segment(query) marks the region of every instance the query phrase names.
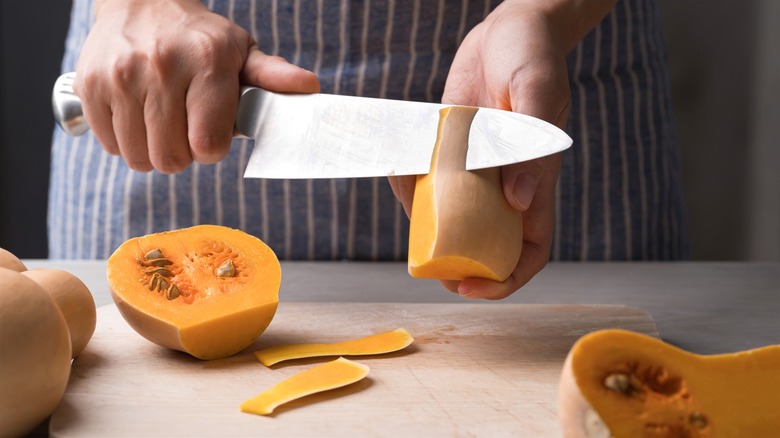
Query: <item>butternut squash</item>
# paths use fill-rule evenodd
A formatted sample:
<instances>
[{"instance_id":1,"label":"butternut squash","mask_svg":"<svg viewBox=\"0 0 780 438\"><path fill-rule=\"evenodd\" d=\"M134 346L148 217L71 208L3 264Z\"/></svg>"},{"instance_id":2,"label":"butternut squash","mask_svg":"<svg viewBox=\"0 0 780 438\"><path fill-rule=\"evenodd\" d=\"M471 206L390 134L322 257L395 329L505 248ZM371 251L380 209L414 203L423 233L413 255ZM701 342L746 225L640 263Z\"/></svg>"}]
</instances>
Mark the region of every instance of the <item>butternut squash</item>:
<instances>
[{"instance_id":1,"label":"butternut squash","mask_svg":"<svg viewBox=\"0 0 780 438\"><path fill-rule=\"evenodd\" d=\"M261 240L242 231L215 225L200 225L194 227L137 237L124 242L109 258L107 271L112 297L123 317L135 331L152 342L168 348L181 351L204 360L222 358L232 355L246 348L263 333L275 315L281 278L281 268L275 253Z\"/></svg>"},{"instance_id":2,"label":"butternut squash","mask_svg":"<svg viewBox=\"0 0 780 438\"><path fill-rule=\"evenodd\" d=\"M254 353L259 362L266 366L271 366L282 361L303 358L329 356L371 355L389 353L403 349L413 342L413 337L403 327L392 331L335 343L313 343L280 345L267 348Z\"/></svg>"},{"instance_id":3,"label":"butternut squash","mask_svg":"<svg viewBox=\"0 0 780 438\"><path fill-rule=\"evenodd\" d=\"M18 272L22 272L27 270L27 268L22 261L11 252L3 248L0 248L0 267L2 267L13 270Z\"/></svg>"},{"instance_id":4,"label":"butternut squash","mask_svg":"<svg viewBox=\"0 0 780 438\"><path fill-rule=\"evenodd\" d=\"M276 407L293 400L312 394L345 386L356 382L364 378L369 372L368 366L341 357L333 361L318 365L295 375L279 383L271 388L241 404L240 408L242 412L260 415L270 415Z\"/></svg>"},{"instance_id":5,"label":"butternut squash","mask_svg":"<svg viewBox=\"0 0 780 438\"><path fill-rule=\"evenodd\" d=\"M457 106L440 109L440 119L430 172L417 177L410 219L408 269L411 277L457 280L475 276L502 282L512 273L520 257L522 246L522 215L508 204L503 193L500 168L494 168L466 171L469 128L478 108Z\"/></svg>"},{"instance_id":6,"label":"butternut squash","mask_svg":"<svg viewBox=\"0 0 780 438\"><path fill-rule=\"evenodd\" d=\"M31 431L46 419L59 404L69 380L72 350L66 321L50 294L35 282L16 271L0 267L0 436L21 436Z\"/></svg>"},{"instance_id":7,"label":"butternut squash","mask_svg":"<svg viewBox=\"0 0 780 438\"><path fill-rule=\"evenodd\" d=\"M96 306L93 296L85 284L76 276L66 271L50 268L38 268L22 272L23 275L31 279L44 288L52 297L65 318L67 324L72 347L72 357L77 357L83 350L91 339L96 327Z\"/></svg>"},{"instance_id":8,"label":"butternut squash","mask_svg":"<svg viewBox=\"0 0 780 438\"><path fill-rule=\"evenodd\" d=\"M615 329L594 332L583 337L574 344L564 364L559 387L559 414L564 437L763 437L776 436L780 431L780 344L730 354L700 355L688 352L652 337L628 331Z\"/></svg>"}]
</instances>

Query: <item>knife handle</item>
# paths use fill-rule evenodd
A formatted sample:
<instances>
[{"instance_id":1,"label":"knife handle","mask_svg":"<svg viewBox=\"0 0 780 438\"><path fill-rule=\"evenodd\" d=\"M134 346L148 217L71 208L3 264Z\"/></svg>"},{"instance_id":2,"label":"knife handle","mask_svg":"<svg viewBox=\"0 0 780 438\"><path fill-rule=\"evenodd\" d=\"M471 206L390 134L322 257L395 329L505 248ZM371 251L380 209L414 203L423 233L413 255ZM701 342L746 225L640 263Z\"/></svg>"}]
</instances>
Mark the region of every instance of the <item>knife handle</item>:
<instances>
[{"instance_id":1,"label":"knife handle","mask_svg":"<svg viewBox=\"0 0 780 438\"><path fill-rule=\"evenodd\" d=\"M52 93L52 106L55 121L62 129L67 134L71 136L79 136L85 133L90 128L84 116L80 98L76 95L73 89L73 85L76 75L75 71L61 74L55 82ZM234 127L233 137L246 138L244 134L240 132ZM247 89L252 87L242 87L241 92L243 95Z\"/></svg>"},{"instance_id":2,"label":"knife handle","mask_svg":"<svg viewBox=\"0 0 780 438\"><path fill-rule=\"evenodd\" d=\"M61 75L55 82L52 93L52 106L55 120L60 127L69 135L74 136L79 136L85 133L89 128L83 113L81 102L78 96L73 92L73 84L75 80L75 72L69 72Z\"/></svg>"}]
</instances>

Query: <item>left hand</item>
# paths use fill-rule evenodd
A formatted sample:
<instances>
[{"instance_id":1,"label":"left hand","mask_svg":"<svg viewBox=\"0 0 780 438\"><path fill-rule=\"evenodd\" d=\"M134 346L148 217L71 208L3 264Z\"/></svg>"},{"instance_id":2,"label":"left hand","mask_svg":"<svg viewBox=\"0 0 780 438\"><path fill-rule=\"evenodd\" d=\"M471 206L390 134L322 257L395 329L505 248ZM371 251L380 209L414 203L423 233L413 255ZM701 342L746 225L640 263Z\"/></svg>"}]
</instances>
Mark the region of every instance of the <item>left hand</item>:
<instances>
[{"instance_id":1,"label":"left hand","mask_svg":"<svg viewBox=\"0 0 780 438\"><path fill-rule=\"evenodd\" d=\"M480 24L467 35L453 60L442 98L442 103L505 109L541 118L562 128L566 126L569 110L569 91L566 55L576 42L566 40L571 31L541 8L551 2L526 1L503 2ZM555 214L555 190L561 166L561 153L534 160L502 167L503 194L512 207L523 212L524 243L521 257L511 276L502 283L473 277L459 281L443 280L442 284L451 291L469 298L502 299L510 295L524 285L546 265L550 256ZM403 204L406 212L410 213L416 177L390 177L390 183L396 196Z\"/></svg>"}]
</instances>

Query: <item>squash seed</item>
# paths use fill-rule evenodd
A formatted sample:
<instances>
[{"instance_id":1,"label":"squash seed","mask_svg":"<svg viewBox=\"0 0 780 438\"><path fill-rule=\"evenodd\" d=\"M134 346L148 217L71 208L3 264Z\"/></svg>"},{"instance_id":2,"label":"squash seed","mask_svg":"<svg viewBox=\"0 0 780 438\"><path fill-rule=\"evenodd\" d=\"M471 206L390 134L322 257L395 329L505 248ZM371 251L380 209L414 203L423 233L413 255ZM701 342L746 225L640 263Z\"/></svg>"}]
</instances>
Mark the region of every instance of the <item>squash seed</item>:
<instances>
[{"instance_id":1,"label":"squash seed","mask_svg":"<svg viewBox=\"0 0 780 438\"><path fill-rule=\"evenodd\" d=\"M158 289L160 291L167 291L170 286L170 285L163 277L159 276L157 277L159 278Z\"/></svg>"},{"instance_id":2,"label":"squash seed","mask_svg":"<svg viewBox=\"0 0 780 438\"><path fill-rule=\"evenodd\" d=\"M219 277L234 277L236 274L236 270L233 264L232 259L228 259L219 266L216 271L216 275Z\"/></svg>"},{"instance_id":3,"label":"squash seed","mask_svg":"<svg viewBox=\"0 0 780 438\"><path fill-rule=\"evenodd\" d=\"M173 276L172 272L166 268L158 267L159 268L150 269L146 271L146 274L155 275L160 275L164 277L169 277Z\"/></svg>"},{"instance_id":4,"label":"squash seed","mask_svg":"<svg viewBox=\"0 0 780 438\"><path fill-rule=\"evenodd\" d=\"M145 260L164 258L163 257L162 251L158 248L151 250L144 255Z\"/></svg>"},{"instance_id":5,"label":"squash seed","mask_svg":"<svg viewBox=\"0 0 780 438\"><path fill-rule=\"evenodd\" d=\"M640 392L641 383L635 376L622 373L615 373L607 376L603 383L605 387L613 391L624 395L633 396Z\"/></svg>"},{"instance_id":6,"label":"squash seed","mask_svg":"<svg viewBox=\"0 0 780 438\"><path fill-rule=\"evenodd\" d=\"M170 288L167 290L166 294L166 298L169 300L173 300L177 298L181 295L179 288L174 284L172 284Z\"/></svg>"},{"instance_id":7,"label":"squash seed","mask_svg":"<svg viewBox=\"0 0 780 438\"><path fill-rule=\"evenodd\" d=\"M158 258L156 259L145 260L141 262L142 267L143 266L150 267L162 267L174 264L171 260L164 258Z\"/></svg>"},{"instance_id":8,"label":"squash seed","mask_svg":"<svg viewBox=\"0 0 780 438\"><path fill-rule=\"evenodd\" d=\"M161 277L158 275L153 275L149 286L149 290L153 291L157 289L159 282L159 281Z\"/></svg>"}]
</instances>

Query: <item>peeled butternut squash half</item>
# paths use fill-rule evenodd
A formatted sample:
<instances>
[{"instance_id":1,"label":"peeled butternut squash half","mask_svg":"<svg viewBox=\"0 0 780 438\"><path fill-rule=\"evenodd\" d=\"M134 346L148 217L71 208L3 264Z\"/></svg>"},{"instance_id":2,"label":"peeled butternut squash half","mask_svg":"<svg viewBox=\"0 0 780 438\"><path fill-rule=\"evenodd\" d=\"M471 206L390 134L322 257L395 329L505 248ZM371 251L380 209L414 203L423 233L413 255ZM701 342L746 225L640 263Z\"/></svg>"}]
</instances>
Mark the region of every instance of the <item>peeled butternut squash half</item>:
<instances>
[{"instance_id":1,"label":"peeled butternut squash half","mask_svg":"<svg viewBox=\"0 0 780 438\"><path fill-rule=\"evenodd\" d=\"M523 240L521 213L510 206L503 193L500 167L466 171L469 128L478 108L455 106L440 109L440 119L430 172L417 177L410 219L408 269L411 277L456 280L474 277L503 281L512 273L520 257Z\"/></svg>"},{"instance_id":2,"label":"peeled butternut squash half","mask_svg":"<svg viewBox=\"0 0 780 438\"><path fill-rule=\"evenodd\" d=\"M281 268L275 253L260 239L238 230L216 225L200 225L189 228L153 234L131 239L122 244L108 260L108 280L114 302L129 325L142 336L159 345L184 352L201 359L215 359L230 356L246 348L264 332L274 317L278 303L278 293L281 281Z\"/></svg>"},{"instance_id":3,"label":"peeled butternut squash half","mask_svg":"<svg viewBox=\"0 0 780 438\"><path fill-rule=\"evenodd\" d=\"M780 429L780 344L731 354L699 355L685 351L652 337L628 331L615 329L595 332L582 337L570 350L562 371L559 388L559 414L564 437L762 437L776 436Z\"/></svg>"}]
</instances>

